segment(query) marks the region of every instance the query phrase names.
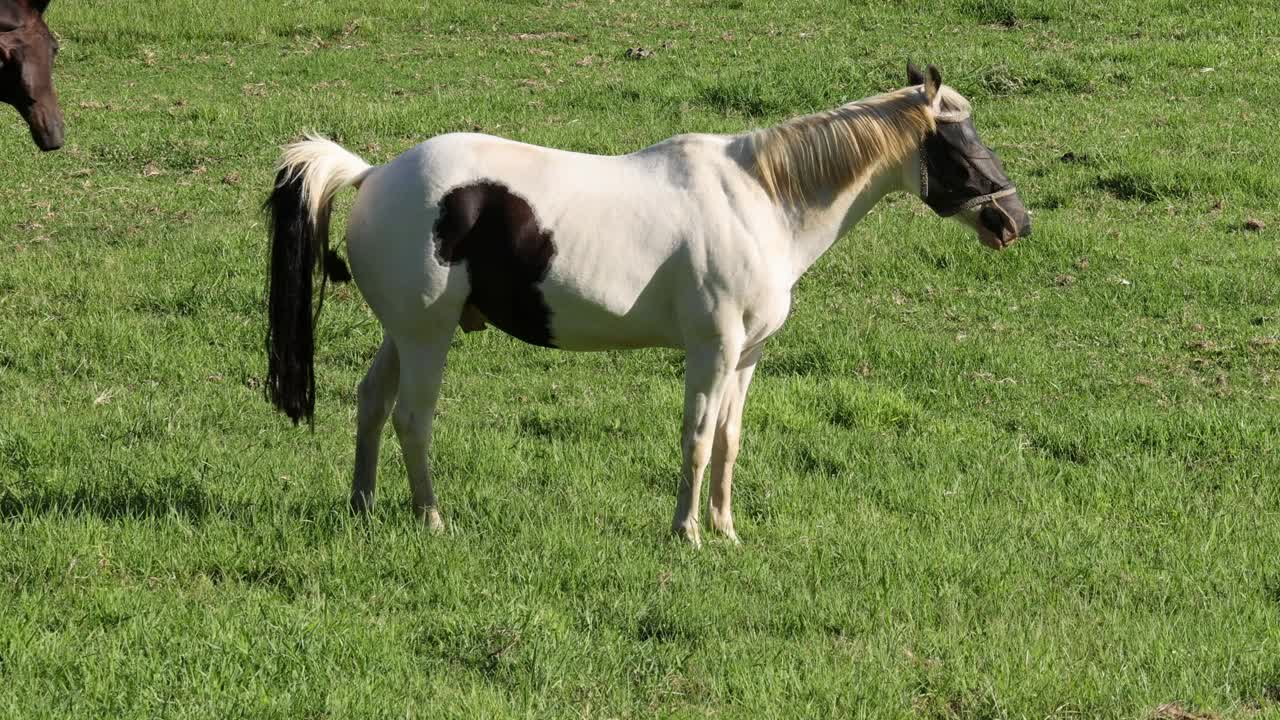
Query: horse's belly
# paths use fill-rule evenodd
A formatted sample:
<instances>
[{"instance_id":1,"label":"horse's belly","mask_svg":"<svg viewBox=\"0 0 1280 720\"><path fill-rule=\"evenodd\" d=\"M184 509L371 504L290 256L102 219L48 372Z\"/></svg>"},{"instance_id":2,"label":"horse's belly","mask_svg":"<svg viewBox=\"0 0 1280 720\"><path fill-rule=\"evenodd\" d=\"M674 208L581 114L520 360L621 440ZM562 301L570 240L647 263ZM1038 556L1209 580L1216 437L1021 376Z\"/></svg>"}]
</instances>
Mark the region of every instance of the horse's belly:
<instances>
[{"instance_id":1,"label":"horse's belly","mask_svg":"<svg viewBox=\"0 0 1280 720\"><path fill-rule=\"evenodd\" d=\"M610 302L602 298L587 297L571 288L551 281L542 287L543 296L550 311L550 326L554 346L562 349L584 351L665 346L678 347L680 342L678 333L658 298L642 294L628 301L620 301L616 297Z\"/></svg>"}]
</instances>

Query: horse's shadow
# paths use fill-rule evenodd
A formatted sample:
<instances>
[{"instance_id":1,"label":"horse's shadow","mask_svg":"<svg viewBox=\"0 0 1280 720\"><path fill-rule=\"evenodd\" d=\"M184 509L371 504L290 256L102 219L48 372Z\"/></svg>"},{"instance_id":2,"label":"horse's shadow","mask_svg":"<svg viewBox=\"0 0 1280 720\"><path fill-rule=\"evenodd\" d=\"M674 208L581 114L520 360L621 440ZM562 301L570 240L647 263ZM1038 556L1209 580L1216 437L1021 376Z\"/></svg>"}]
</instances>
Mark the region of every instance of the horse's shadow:
<instances>
[{"instance_id":1,"label":"horse's shadow","mask_svg":"<svg viewBox=\"0 0 1280 720\"><path fill-rule=\"evenodd\" d=\"M76 486L52 486L13 488L0 486L0 522L13 524L31 518L48 516L91 518L110 523L132 520L154 521L175 520L197 526L214 520L235 525L254 525L270 519L285 517L308 524L312 528L337 532L339 527L355 520L345 500L329 502L319 498L312 500L275 498L258 502L217 496L195 483L176 483L168 486L142 486L85 484Z\"/></svg>"},{"instance_id":2,"label":"horse's shadow","mask_svg":"<svg viewBox=\"0 0 1280 720\"><path fill-rule=\"evenodd\" d=\"M175 515L189 520L201 521L209 514L212 500L203 489L190 485L183 485L168 489L105 487L97 485L82 485L73 487L43 487L22 492L15 492L6 488L0 491L0 518L10 521L33 515L63 515L90 516L105 520L157 518Z\"/></svg>"}]
</instances>

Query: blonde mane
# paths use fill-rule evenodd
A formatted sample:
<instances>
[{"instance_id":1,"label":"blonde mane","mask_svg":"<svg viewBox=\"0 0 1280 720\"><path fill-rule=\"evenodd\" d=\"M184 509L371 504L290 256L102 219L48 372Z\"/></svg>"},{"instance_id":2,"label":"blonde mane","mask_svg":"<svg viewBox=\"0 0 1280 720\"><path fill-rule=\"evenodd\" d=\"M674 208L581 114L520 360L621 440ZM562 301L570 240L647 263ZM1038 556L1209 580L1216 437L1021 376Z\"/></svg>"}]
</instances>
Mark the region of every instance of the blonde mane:
<instances>
[{"instance_id":1,"label":"blonde mane","mask_svg":"<svg viewBox=\"0 0 1280 720\"><path fill-rule=\"evenodd\" d=\"M880 169L903 161L918 148L924 137L935 128L936 118L919 87L912 87L850 103L835 109L792 119L780 125L748 133L744 138L751 155L748 168L773 200L802 207L817 192L837 192L864 181ZM968 109L968 103L950 88L943 87L943 105L946 111Z\"/></svg>"}]
</instances>

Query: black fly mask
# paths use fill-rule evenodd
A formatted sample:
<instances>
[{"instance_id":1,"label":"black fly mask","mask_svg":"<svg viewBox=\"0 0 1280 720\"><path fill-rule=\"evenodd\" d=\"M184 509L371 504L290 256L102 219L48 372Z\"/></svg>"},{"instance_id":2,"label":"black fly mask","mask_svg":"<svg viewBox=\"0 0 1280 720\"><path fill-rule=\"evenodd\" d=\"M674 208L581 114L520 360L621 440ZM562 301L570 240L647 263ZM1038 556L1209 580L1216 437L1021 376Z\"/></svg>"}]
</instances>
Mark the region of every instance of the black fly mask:
<instances>
[{"instance_id":1,"label":"black fly mask","mask_svg":"<svg viewBox=\"0 0 1280 720\"><path fill-rule=\"evenodd\" d=\"M982 205L1016 193L1016 189L1005 173L1000 160L980 139L968 112L940 114L937 119L937 130L925 138L921 154L920 182L922 199L941 217L949 217L963 211L976 209Z\"/></svg>"},{"instance_id":2,"label":"black fly mask","mask_svg":"<svg viewBox=\"0 0 1280 720\"><path fill-rule=\"evenodd\" d=\"M912 64L908 63L908 84L921 86L926 100L937 110L935 130L925 137L920 148L919 189L923 201L941 217L954 217L976 229L980 242L994 249L1002 249L1031 233L1030 216L997 157L981 140L971 119L967 104L951 103L952 109L942 110L942 76L935 66L928 66L928 77Z\"/></svg>"}]
</instances>

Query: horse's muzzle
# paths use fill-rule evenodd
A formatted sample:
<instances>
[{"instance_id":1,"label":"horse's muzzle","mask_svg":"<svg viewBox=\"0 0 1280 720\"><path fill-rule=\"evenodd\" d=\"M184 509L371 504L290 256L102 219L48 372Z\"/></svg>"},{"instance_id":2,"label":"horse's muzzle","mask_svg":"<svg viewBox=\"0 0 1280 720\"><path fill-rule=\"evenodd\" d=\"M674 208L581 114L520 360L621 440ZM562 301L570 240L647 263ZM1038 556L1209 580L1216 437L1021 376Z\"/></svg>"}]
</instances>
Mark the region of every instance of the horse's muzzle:
<instances>
[{"instance_id":1,"label":"horse's muzzle","mask_svg":"<svg viewBox=\"0 0 1280 720\"><path fill-rule=\"evenodd\" d=\"M993 249L1005 249L1018 240L1030 236L1032 229L1029 214L1018 196L1015 194L993 200L981 206L978 211L977 221L979 237L983 244Z\"/></svg>"},{"instance_id":2,"label":"horse's muzzle","mask_svg":"<svg viewBox=\"0 0 1280 720\"><path fill-rule=\"evenodd\" d=\"M28 124L32 138L39 149L46 152L56 150L63 146L65 138L65 129L63 116L56 99L51 99L35 103L25 108L18 108Z\"/></svg>"}]
</instances>

